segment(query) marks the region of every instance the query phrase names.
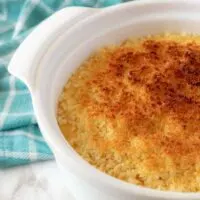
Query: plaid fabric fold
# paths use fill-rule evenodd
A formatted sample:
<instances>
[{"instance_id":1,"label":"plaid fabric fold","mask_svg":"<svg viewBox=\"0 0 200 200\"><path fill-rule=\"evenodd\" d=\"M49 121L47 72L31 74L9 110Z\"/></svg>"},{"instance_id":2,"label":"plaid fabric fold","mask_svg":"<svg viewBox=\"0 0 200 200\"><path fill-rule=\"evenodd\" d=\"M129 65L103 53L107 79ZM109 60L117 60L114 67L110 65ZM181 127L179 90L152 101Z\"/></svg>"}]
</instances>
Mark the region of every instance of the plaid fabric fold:
<instances>
[{"instance_id":1,"label":"plaid fabric fold","mask_svg":"<svg viewBox=\"0 0 200 200\"><path fill-rule=\"evenodd\" d=\"M27 164L31 162L53 159L53 156L51 151L45 142L38 128L32 106L31 97L27 88L22 82L9 74L7 68L9 62L14 52L19 45L37 24L60 9L67 6L77 6L100 7L104 7L119 3L120 3L120 0L16 0L1 0L0 3L0 168L10 167L23 164Z\"/></svg>"}]
</instances>

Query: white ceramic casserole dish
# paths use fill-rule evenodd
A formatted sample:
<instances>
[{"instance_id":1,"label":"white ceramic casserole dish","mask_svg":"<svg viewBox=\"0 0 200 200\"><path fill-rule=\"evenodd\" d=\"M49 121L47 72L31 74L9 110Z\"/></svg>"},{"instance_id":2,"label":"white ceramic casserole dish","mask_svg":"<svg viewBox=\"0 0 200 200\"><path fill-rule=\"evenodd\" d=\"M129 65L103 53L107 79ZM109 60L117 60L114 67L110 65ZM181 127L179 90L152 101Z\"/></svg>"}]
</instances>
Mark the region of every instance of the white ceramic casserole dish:
<instances>
[{"instance_id":1,"label":"white ceramic casserole dish","mask_svg":"<svg viewBox=\"0 0 200 200\"><path fill-rule=\"evenodd\" d=\"M108 44L117 43L129 37L139 37L151 34L166 32L172 32L200 33L200 0L173 0L165 1L157 0L152 1L142 0L123 4L103 9L97 9L73 7L64 9L58 12L46 20L35 29L25 40L18 49L12 59L8 68L11 73L26 83L30 90L37 120L43 135L54 153L56 160L63 174L66 183L77 199L96 200L131 200L135 199L139 200L172 199L189 200L200 199L200 193L186 193L162 191L145 188L127 183L107 175L96 169L81 158L71 147L63 137L56 120L56 106L58 97L65 83L71 74L88 56L93 51L98 48Z\"/></svg>"}]
</instances>

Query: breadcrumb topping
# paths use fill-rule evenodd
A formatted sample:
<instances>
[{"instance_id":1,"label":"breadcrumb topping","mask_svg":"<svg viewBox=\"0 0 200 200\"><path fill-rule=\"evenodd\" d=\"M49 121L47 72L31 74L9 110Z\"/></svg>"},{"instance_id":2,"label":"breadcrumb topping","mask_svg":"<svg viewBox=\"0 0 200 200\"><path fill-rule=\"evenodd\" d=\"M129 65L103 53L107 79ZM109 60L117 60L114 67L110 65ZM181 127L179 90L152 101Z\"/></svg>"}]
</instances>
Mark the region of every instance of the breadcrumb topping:
<instances>
[{"instance_id":1,"label":"breadcrumb topping","mask_svg":"<svg viewBox=\"0 0 200 200\"><path fill-rule=\"evenodd\" d=\"M195 192L200 191L200 77L200 36L165 34L139 39L130 39L118 45L105 47L96 52L85 61L71 77L68 81L59 99L57 117L59 125L66 139L81 156L97 168L112 176L128 182L156 189L189 192Z\"/></svg>"}]
</instances>

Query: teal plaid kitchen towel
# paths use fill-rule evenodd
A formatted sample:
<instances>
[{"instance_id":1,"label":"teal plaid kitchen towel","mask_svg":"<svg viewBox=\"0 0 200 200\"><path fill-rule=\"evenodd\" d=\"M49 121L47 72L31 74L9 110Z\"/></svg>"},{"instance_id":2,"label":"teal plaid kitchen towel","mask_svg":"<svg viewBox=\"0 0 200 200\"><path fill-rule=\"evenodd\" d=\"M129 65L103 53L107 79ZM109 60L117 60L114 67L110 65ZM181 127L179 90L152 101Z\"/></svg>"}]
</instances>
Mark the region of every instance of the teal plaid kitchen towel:
<instances>
[{"instance_id":1,"label":"teal plaid kitchen towel","mask_svg":"<svg viewBox=\"0 0 200 200\"><path fill-rule=\"evenodd\" d=\"M59 9L69 6L106 7L115 4L120 3L120 0L0 0L0 168L4 168L23 164L27 164L31 162L53 159L52 153L40 133L34 114L32 106L30 94L26 86L20 81L8 73L7 68L9 62L15 50L36 25Z\"/></svg>"}]
</instances>

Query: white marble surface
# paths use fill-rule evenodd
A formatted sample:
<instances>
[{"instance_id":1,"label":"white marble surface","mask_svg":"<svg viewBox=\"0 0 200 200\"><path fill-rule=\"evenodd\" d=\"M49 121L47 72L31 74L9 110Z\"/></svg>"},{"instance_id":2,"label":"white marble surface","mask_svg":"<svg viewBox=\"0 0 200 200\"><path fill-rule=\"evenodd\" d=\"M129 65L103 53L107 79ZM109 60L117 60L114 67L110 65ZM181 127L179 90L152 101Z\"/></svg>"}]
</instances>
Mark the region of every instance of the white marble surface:
<instances>
[{"instance_id":1,"label":"white marble surface","mask_svg":"<svg viewBox=\"0 0 200 200\"><path fill-rule=\"evenodd\" d=\"M19 167L15 168L6 170L0 170L0 200L75 200L64 184L63 180L60 174L54 161L49 162L45 162L37 164L27 165L29 166Z\"/></svg>"}]
</instances>

